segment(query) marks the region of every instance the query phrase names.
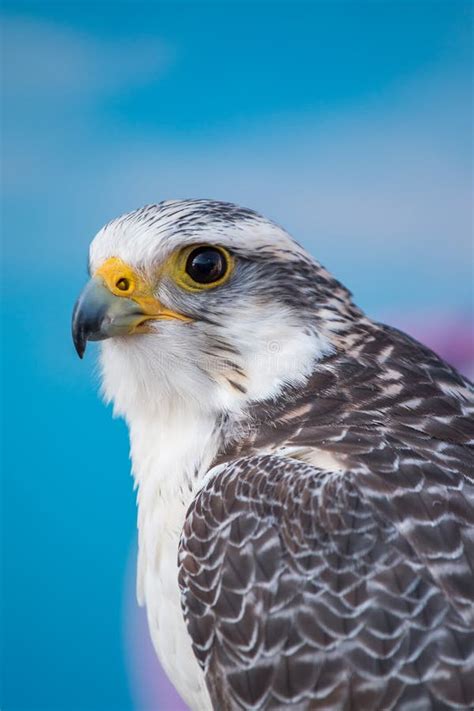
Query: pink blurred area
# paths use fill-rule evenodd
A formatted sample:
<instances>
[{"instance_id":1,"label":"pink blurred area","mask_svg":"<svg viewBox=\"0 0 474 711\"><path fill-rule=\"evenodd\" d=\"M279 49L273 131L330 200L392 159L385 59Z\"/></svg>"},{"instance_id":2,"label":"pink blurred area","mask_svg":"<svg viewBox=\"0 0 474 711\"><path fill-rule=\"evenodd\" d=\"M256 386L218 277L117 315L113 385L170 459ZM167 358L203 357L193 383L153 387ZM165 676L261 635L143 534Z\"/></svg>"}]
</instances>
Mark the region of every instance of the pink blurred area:
<instances>
[{"instance_id":1,"label":"pink blurred area","mask_svg":"<svg viewBox=\"0 0 474 711\"><path fill-rule=\"evenodd\" d=\"M129 649L130 653L129 660L130 678L132 695L137 711L183 711L188 708L179 696L171 683L162 669L155 654L151 641L146 618L146 610L138 607L135 597L129 600L128 614L129 618Z\"/></svg>"},{"instance_id":2,"label":"pink blurred area","mask_svg":"<svg viewBox=\"0 0 474 711\"><path fill-rule=\"evenodd\" d=\"M135 542L130 553L125 584L124 615L124 624L125 650L131 694L136 711L184 711L188 708L179 696L158 662L150 637L145 609L138 606L136 595L136 572L137 550Z\"/></svg>"},{"instance_id":3,"label":"pink blurred area","mask_svg":"<svg viewBox=\"0 0 474 711\"><path fill-rule=\"evenodd\" d=\"M473 313L471 309L463 313L451 313L415 312L411 315L389 313L384 315L383 322L399 328L429 347L442 358L459 370L462 374L470 379L474 379L474 340Z\"/></svg>"},{"instance_id":4,"label":"pink blurred area","mask_svg":"<svg viewBox=\"0 0 474 711\"><path fill-rule=\"evenodd\" d=\"M178 695L162 670L155 655L149 635L145 611L137 606L135 592L135 584L136 554L134 549L130 559L127 578L125 599L126 643L130 684L136 711L183 711L187 707ZM468 315L451 314L415 313L410 316L397 314L385 314L383 321L405 331L429 347L471 379L474 375L474 335L471 321Z\"/></svg>"}]
</instances>

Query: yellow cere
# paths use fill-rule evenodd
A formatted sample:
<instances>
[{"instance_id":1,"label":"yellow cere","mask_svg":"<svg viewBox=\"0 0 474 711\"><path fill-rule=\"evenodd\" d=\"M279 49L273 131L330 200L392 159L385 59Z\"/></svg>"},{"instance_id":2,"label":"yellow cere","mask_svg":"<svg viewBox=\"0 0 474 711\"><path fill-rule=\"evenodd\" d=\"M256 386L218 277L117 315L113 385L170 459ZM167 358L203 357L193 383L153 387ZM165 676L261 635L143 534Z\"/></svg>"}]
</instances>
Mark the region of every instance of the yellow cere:
<instances>
[{"instance_id":1,"label":"yellow cere","mask_svg":"<svg viewBox=\"0 0 474 711\"><path fill-rule=\"evenodd\" d=\"M152 286L139 274L118 257L111 257L102 264L94 273L94 277L101 277L112 294L121 297L126 297L136 302L142 310L144 316L150 319L175 319L183 321L190 321L191 319L177 312L170 310L163 306L154 295Z\"/></svg>"}]
</instances>

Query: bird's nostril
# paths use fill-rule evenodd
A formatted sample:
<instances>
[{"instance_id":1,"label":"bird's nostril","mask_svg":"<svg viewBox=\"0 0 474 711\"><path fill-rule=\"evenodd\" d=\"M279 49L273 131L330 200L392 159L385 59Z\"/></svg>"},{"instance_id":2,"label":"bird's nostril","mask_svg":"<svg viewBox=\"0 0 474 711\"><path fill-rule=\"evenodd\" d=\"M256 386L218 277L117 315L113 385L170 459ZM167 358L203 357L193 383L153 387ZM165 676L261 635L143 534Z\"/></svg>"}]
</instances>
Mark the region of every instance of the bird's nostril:
<instances>
[{"instance_id":1,"label":"bird's nostril","mask_svg":"<svg viewBox=\"0 0 474 711\"><path fill-rule=\"evenodd\" d=\"M122 277L116 281L116 287L121 291L128 291L130 287L130 283L128 279L124 277Z\"/></svg>"}]
</instances>

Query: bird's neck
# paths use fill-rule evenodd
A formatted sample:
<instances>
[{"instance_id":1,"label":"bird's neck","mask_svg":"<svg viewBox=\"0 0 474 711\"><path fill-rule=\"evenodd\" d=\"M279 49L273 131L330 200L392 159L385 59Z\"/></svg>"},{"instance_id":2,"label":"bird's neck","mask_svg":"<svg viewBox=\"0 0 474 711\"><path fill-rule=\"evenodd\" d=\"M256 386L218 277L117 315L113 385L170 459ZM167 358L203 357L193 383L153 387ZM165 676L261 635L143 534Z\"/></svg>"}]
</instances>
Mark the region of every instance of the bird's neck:
<instances>
[{"instance_id":1,"label":"bird's neck","mask_svg":"<svg viewBox=\"0 0 474 711\"><path fill-rule=\"evenodd\" d=\"M133 472L139 491L139 500L149 494L156 502L157 498L182 501L184 505L188 503L190 496L199 484L200 479L210 466L219 448L222 435L217 416L213 414L189 408L170 408L163 411L136 417L129 421Z\"/></svg>"},{"instance_id":2,"label":"bird's neck","mask_svg":"<svg viewBox=\"0 0 474 711\"><path fill-rule=\"evenodd\" d=\"M216 417L191 410L170 408L129 420L131 448L132 467L137 489L139 550L139 559L137 585L138 599L142 603L147 599L146 582L149 571L159 570L162 560L176 557L178 543L187 510L205 474L210 467L220 446L221 431Z\"/></svg>"}]
</instances>

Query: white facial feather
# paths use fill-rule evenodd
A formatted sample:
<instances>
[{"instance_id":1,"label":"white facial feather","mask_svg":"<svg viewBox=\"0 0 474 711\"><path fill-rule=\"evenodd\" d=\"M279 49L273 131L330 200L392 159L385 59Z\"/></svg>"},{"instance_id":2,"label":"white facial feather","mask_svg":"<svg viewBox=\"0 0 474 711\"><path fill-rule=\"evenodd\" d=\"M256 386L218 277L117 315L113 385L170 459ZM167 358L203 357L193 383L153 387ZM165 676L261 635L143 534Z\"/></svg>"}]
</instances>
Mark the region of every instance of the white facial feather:
<instances>
[{"instance_id":1,"label":"white facial feather","mask_svg":"<svg viewBox=\"0 0 474 711\"><path fill-rule=\"evenodd\" d=\"M156 205L150 205L112 220L99 231L90 247L90 261L91 271L95 271L103 261L113 256L118 256L131 266L152 267L164 259L174 250L196 242L220 243L230 249L242 246L257 253L263 248L271 246L274 252L279 252L288 259L311 259L307 252L282 229L274 223L254 213L251 220L243 220L239 222L208 220L195 220L191 227L184 229L177 229L178 219L192 218L202 204L203 208L210 201L194 200L169 200Z\"/></svg>"}]
</instances>

